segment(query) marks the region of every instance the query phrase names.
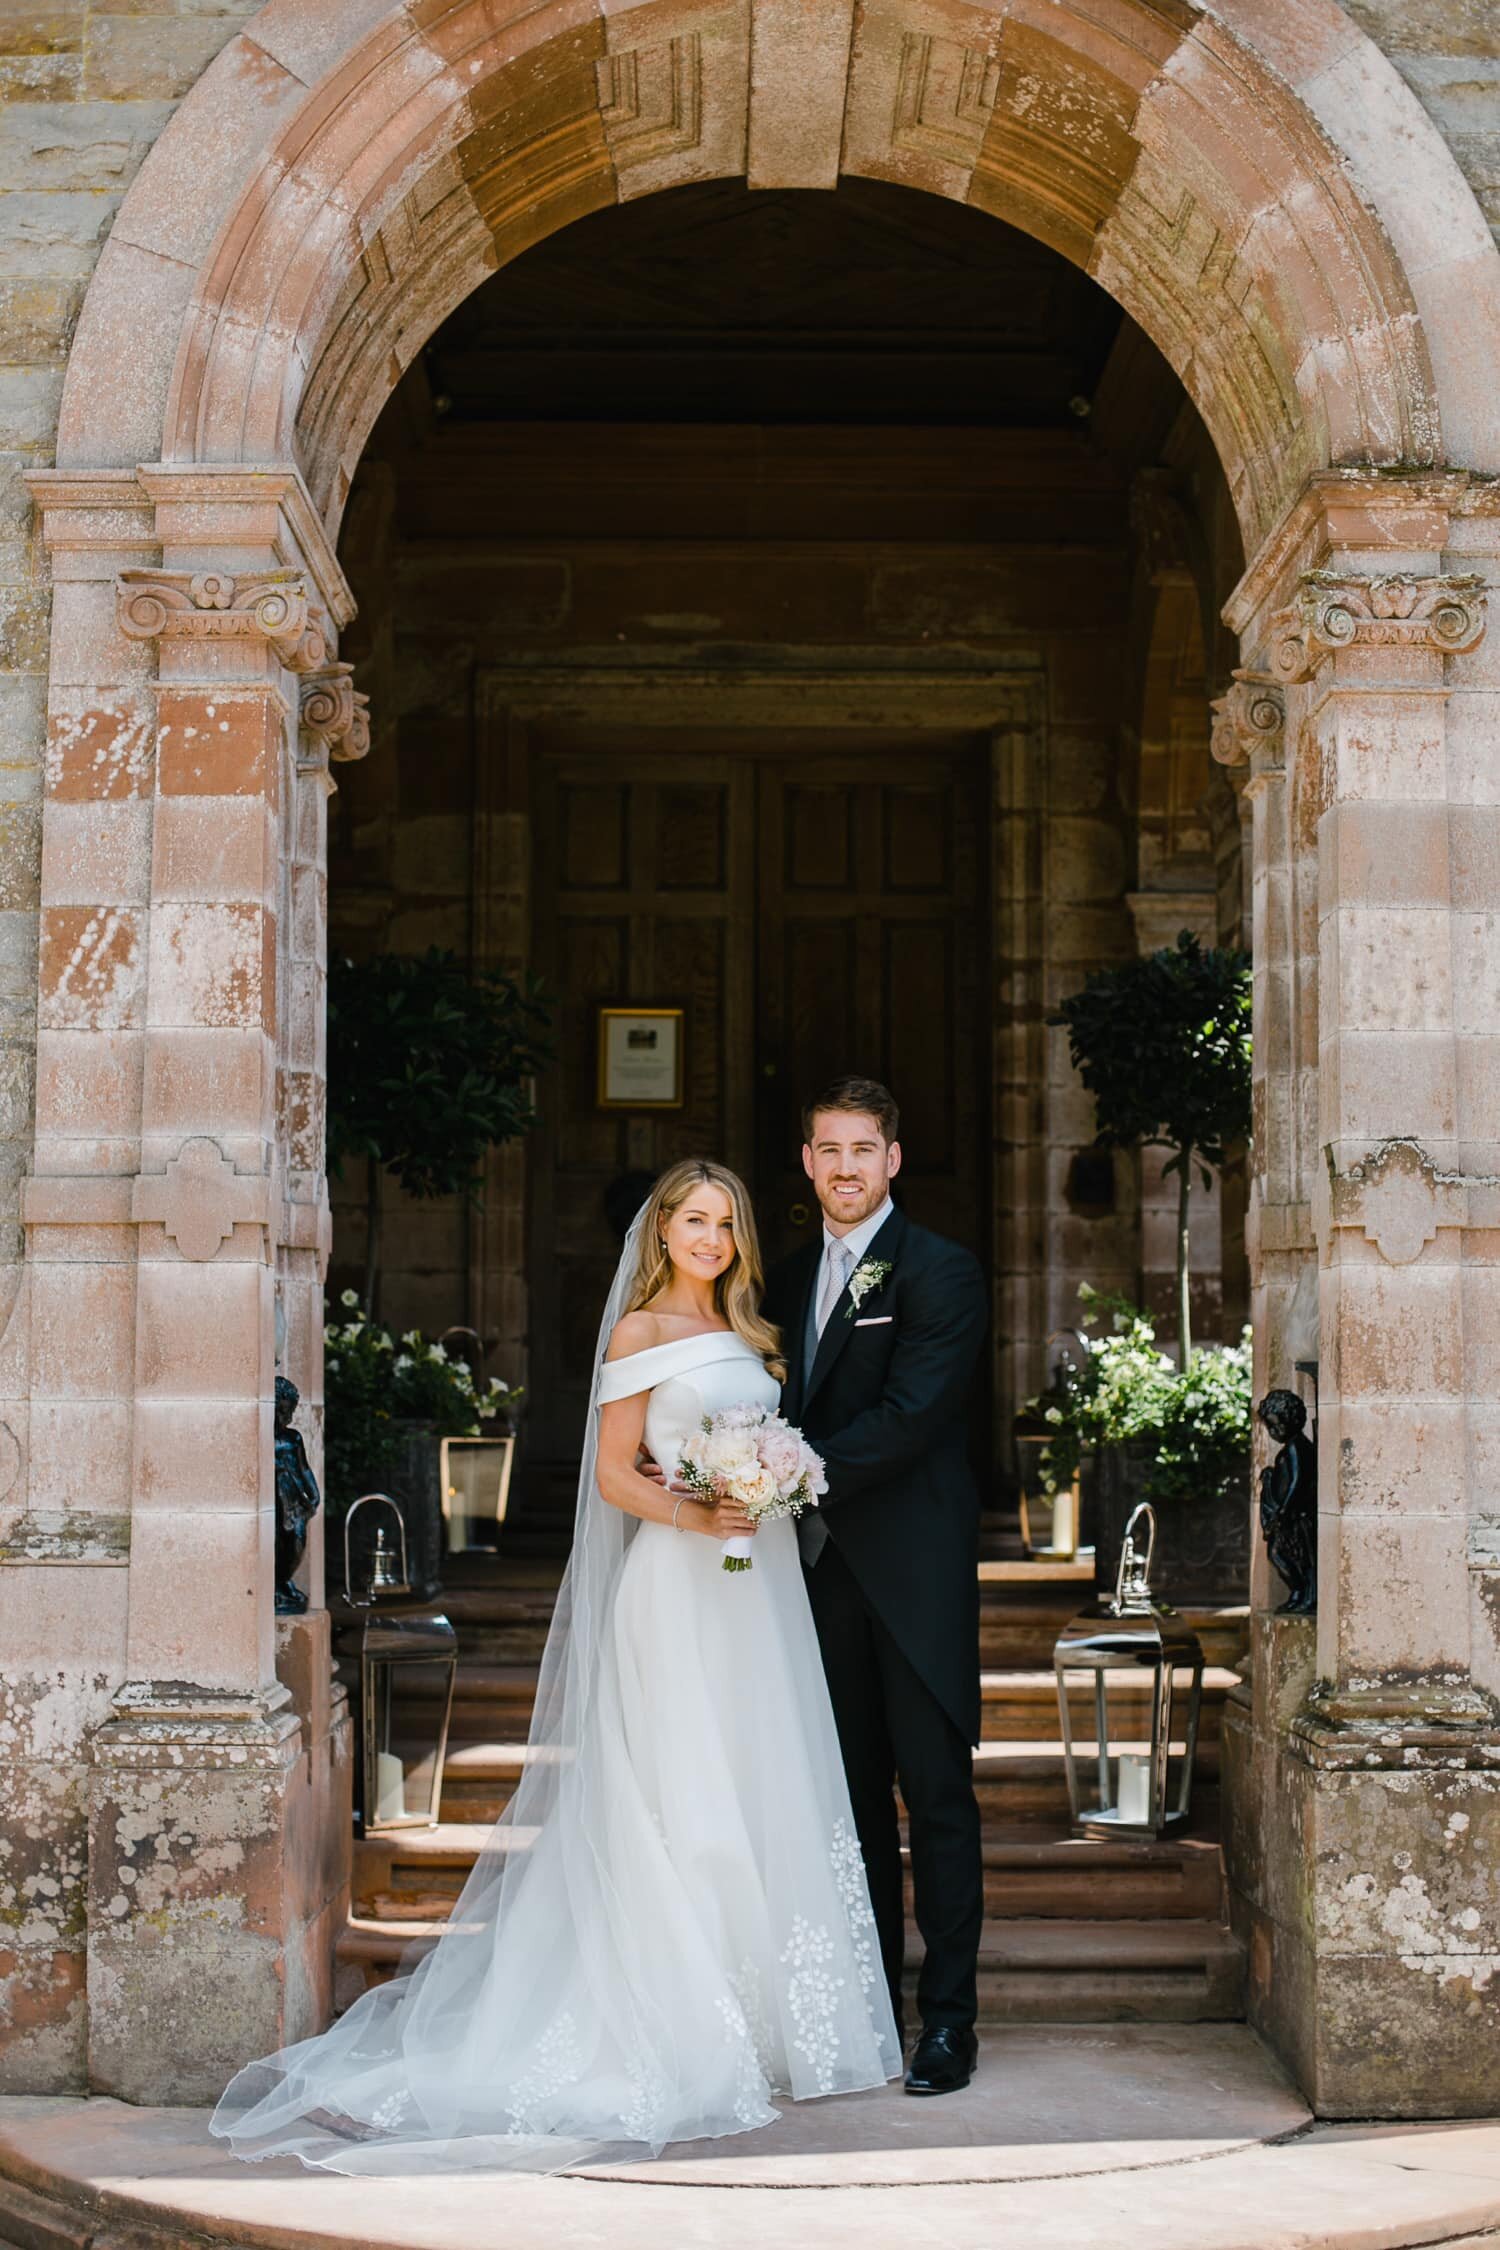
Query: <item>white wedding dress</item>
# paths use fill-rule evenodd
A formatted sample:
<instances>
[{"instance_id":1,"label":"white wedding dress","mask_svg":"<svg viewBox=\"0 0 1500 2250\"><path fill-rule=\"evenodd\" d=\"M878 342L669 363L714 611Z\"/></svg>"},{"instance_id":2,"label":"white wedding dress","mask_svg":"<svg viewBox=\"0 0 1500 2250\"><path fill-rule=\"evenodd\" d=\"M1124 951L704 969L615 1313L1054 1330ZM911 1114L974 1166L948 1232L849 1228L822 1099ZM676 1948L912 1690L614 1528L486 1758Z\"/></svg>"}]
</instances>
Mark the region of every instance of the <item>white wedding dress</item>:
<instances>
[{"instance_id":1,"label":"white wedding dress","mask_svg":"<svg viewBox=\"0 0 1500 2250\"><path fill-rule=\"evenodd\" d=\"M900 2073L901 2059L826 1685L790 1520L761 1527L749 1573L725 1573L719 1541L627 1518L585 1490L574 1556L544 1674L525 1781L458 1904L447 1934L411 1977L367 1994L328 2032L239 2073L212 2126L242 2156L293 2154L333 2171L395 2174L497 2165L552 2169L621 2144L663 2144L741 2132L773 2121L777 2093L803 2098L873 2087ZM704 1415L743 1401L776 1405L779 1388L753 1350L734 1334L712 1332L598 1367L598 1403L649 1390L645 1442L665 1470Z\"/></svg>"}]
</instances>

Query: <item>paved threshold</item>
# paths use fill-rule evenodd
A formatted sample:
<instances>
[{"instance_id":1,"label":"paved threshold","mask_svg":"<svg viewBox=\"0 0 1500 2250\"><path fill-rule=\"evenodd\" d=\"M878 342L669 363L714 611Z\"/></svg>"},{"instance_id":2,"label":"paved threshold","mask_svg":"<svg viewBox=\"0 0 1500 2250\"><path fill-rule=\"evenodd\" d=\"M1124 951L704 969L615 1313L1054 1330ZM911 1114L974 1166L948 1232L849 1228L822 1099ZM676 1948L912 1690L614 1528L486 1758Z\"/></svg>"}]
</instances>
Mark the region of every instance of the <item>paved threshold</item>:
<instances>
[{"instance_id":1,"label":"paved threshold","mask_svg":"<svg viewBox=\"0 0 1500 2250\"><path fill-rule=\"evenodd\" d=\"M240 2166L207 2137L205 2112L48 2097L0 2100L0 2244L112 2250L128 2225L132 2250L178 2250L186 2242L232 2250L315 2250L345 2244L381 2250L656 2250L664 2239L689 2249L760 2250L812 2241L839 2250L898 2244L959 2250L1113 2250L1125 2239L1163 2250L1406 2250L1500 2239L1500 2120L1436 2125L1313 2125L1302 2102L1243 2026L1022 2027L988 2037L977 2082L963 2096L919 2103L893 2091L789 2107L778 2126L732 2141L676 2147L655 2164L624 2163L551 2179L480 2173L444 2179L355 2181L308 2173L292 2163Z\"/></svg>"}]
</instances>

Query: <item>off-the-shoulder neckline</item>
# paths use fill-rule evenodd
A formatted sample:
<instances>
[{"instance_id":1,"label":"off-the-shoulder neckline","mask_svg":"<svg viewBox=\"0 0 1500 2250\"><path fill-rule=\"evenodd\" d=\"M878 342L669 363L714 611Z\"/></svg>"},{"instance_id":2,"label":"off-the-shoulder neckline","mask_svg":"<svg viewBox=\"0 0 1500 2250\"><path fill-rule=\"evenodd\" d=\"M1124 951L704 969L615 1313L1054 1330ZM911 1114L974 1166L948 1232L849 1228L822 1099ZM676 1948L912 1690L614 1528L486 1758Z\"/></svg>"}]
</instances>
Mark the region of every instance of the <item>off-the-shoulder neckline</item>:
<instances>
[{"instance_id":1,"label":"off-the-shoulder neckline","mask_svg":"<svg viewBox=\"0 0 1500 2250\"><path fill-rule=\"evenodd\" d=\"M673 1339L601 1362L603 1370L627 1367L637 1360L667 1351L679 1350L691 1345L709 1342L728 1342L737 1345L753 1356L759 1357L749 1343L732 1328L718 1330L698 1331L691 1336Z\"/></svg>"}]
</instances>

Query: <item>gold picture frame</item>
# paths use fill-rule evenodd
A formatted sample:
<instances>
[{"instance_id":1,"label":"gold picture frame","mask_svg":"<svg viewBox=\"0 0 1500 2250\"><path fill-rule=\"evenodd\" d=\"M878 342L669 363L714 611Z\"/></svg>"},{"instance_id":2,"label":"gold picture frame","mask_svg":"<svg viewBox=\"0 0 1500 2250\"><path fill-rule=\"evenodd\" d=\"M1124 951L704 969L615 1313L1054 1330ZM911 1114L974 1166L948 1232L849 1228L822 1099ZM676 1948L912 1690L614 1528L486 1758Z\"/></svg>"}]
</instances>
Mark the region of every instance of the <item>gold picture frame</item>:
<instances>
[{"instance_id":1,"label":"gold picture frame","mask_svg":"<svg viewBox=\"0 0 1500 2250\"><path fill-rule=\"evenodd\" d=\"M600 1006L598 1013L598 1057L597 1102L601 1109L632 1110L672 1110L684 1106L685 1010L681 1007Z\"/></svg>"}]
</instances>

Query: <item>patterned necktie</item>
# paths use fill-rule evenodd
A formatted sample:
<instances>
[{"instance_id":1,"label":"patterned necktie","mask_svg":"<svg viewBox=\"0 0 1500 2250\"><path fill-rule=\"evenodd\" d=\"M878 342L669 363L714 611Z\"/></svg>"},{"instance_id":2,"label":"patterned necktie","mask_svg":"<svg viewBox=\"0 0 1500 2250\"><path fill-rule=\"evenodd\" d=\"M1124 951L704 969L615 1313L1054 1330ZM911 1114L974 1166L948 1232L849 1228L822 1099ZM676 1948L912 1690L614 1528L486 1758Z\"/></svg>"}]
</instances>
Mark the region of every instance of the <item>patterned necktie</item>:
<instances>
[{"instance_id":1,"label":"patterned necktie","mask_svg":"<svg viewBox=\"0 0 1500 2250\"><path fill-rule=\"evenodd\" d=\"M825 1259L825 1272L817 1313L817 1333L820 1341L834 1308L847 1285L852 1265L851 1255L845 1243L834 1241L829 1244Z\"/></svg>"}]
</instances>

